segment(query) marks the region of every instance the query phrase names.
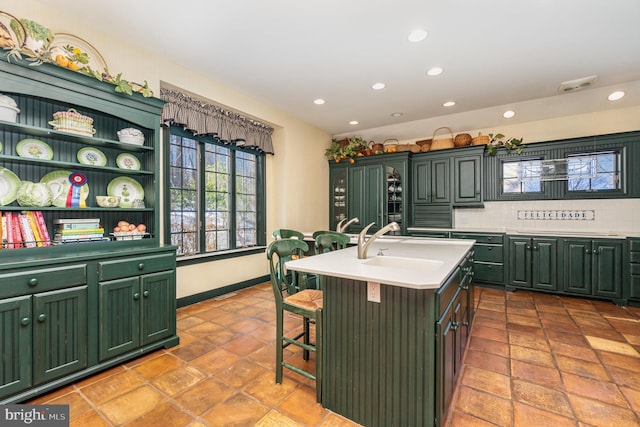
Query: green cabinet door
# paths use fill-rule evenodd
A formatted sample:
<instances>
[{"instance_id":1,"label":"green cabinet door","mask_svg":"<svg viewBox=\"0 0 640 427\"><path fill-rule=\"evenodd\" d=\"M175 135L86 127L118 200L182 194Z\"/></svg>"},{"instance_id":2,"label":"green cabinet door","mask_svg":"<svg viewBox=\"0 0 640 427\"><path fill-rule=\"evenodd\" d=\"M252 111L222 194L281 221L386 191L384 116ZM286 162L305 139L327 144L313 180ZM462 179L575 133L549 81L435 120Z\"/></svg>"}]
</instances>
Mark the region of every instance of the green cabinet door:
<instances>
[{"instance_id":1,"label":"green cabinet door","mask_svg":"<svg viewBox=\"0 0 640 427\"><path fill-rule=\"evenodd\" d=\"M531 238L508 237L508 285L515 287L524 287L529 288L532 286L530 278L531 276Z\"/></svg>"},{"instance_id":2,"label":"green cabinet door","mask_svg":"<svg viewBox=\"0 0 640 427\"><path fill-rule=\"evenodd\" d=\"M617 299L622 298L622 279L623 275L622 271L623 245L622 241L616 240L594 240L592 252L593 257L592 270L593 295Z\"/></svg>"},{"instance_id":3,"label":"green cabinet door","mask_svg":"<svg viewBox=\"0 0 640 427\"><path fill-rule=\"evenodd\" d=\"M436 426L441 425L446 417L447 408L451 399L455 383L455 361L456 333L455 335L456 324L455 313L452 307L449 307L441 318L436 322L436 382L435 405Z\"/></svg>"},{"instance_id":4,"label":"green cabinet door","mask_svg":"<svg viewBox=\"0 0 640 427\"><path fill-rule=\"evenodd\" d=\"M32 382L32 329L31 296L26 296L0 300L0 396L7 396L30 387Z\"/></svg>"},{"instance_id":5,"label":"green cabinet door","mask_svg":"<svg viewBox=\"0 0 640 427\"><path fill-rule=\"evenodd\" d=\"M34 385L40 384L87 367L87 353L88 331L87 304L88 286L72 288L40 293L33 295L33 348L45 350L33 352L33 377Z\"/></svg>"},{"instance_id":6,"label":"green cabinet door","mask_svg":"<svg viewBox=\"0 0 640 427\"><path fill-rule=\"evenodd\" d=\"M532 238L531 247L532 253L531 284L532 288L550 291L554 291L558 290L558 275L557 271L558 245L557 239L541 238Z\"/></svg>"},{"instance_id":7,"label":"green cabinet door","mask_svg":"<svg viewBox=\"0 0 640 427\"><path fill-rule=\"evenodd\" d=\"M564 239L563 244L564 260L563 267L564 291L577 294L591 295L592 291L592 248L591 240L587 239Z\"/></svg>"},{"instance_id":8,"label":"green cabinet door","mask_svg":"<svg viewBox=\"0 0 640 427\"><path fill-rule=\"evenodd\" d=\"M99 283L99 357L101 361L140 347L140 312L140 278L136 276Z\"/></svg>"},{"instance_id":9,"label":"green cabinet door","mask_svg":"<svg viewBox=\"0 0 640 427\"><path fill-rule=\"evenodd\" d=\"M454 205L479 205L482 201L482 196L481 192L482 184L482 154L475 154L473 155L454 157L454 194L453 201Z\"/></svg>"},{"instance_id":10,"label":"green cabinet door","mask_svg":"<svg viewBox=\"0 0 640 427\"><path fill-rule=\"evenodd\" d=\"M158 340L175 334L176 327L175 322L176 299L175 294L175 273L172 271L148 274L141 277L142 295L142 339L143 345L149 344Z\"/></svg>"},{"instance_id":11,"label":"green cabinet door","mask_svg":"<svg viewBox=\"0 0 640 427\"><path fill-rule=\"evenodd\" d=\"M386 193L386 187L383 187L383 169L382 165L350 166L348 175L349 185L347 193L347 199L349 217L359 217L359 224L351 224L351 231L358 232L371 222L375 222L377 226L373 226L370 231L375 231L380 228L383 218L383 194L383 189Z\"/></svg>"},{"instance_id":12,"label":"green cabinet door","mask_svg":"<svg viewBox=\"0 0 640 427\"><path fill-rule=\"evenodd\" d=\"M414 159L412 163L412 197L413 203L451 203L451 159L448 157L433 157Z\"/></svg>"}]
</instances>

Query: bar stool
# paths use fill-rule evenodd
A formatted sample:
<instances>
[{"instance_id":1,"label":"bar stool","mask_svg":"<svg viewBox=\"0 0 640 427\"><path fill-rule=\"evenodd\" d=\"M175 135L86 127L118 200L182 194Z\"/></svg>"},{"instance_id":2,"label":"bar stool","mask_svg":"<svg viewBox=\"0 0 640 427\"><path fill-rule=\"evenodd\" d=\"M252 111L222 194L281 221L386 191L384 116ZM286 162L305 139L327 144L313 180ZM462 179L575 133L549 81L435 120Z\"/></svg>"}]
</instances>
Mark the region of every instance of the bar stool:
<instances>
[{"instance_id":1,"label":"bar stool","mask_svg":"<svg viewBox=\"0 0 640 427\"><path fill-rule=\"evenodd\" d=\"M275 229L273 232L273 236L276 240L290 238L295 238L299 240L304 240L304 234L301 232L295 230L289 229Z\"/></svg>"},{"instance_id":2,"label":"bar stool","mask_svg":"<svg viewBox=\"0 0 640 427\"><path fill-rule=\"evenodd\" d=\"M283 367L316 381L316 396L317 402L321 402L322 390L322 382L321 378L322 366L322 317L323 295L322 291L313 289L307 289L307 278L305 273L286 270L285 263L292 260L294 256L301 258L308 249L307 243L302 240L287 238L273 241L267 248L267 257L270 263L270 276L276 304L277 315L276 320L276 383L282 383ZM310 372L283 361L283 349L293 344L303 349L303 360L309 360L309 352L316 352L315 372ZM293 336L284 336L284 316L285 312L295 313L303 317L303 331ZM310 341L310 323L315 323L315 344Z\"/></svg>"},{"instance_id":3,"label":"bar stool","mask_svg":"<svg viewBox=\"0 0 640 427\"><path fill-rule=\"evenodd\" d=\"M312 234L315 242L314 248L315 254L318 254L346 248L351 238L346 234L333 231L317 231Z\"/></svg>"}]
</instances>

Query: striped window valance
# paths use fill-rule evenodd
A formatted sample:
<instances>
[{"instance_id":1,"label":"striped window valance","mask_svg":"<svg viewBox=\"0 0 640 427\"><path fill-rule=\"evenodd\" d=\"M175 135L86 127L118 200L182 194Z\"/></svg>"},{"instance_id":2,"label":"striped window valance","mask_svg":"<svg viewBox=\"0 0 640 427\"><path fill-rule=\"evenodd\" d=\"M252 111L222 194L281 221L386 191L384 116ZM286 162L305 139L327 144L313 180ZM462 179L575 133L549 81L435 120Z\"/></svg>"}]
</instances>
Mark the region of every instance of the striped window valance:
<instances>
[{"instance_id":1,"label":"striped window valance","mask_svg":"<svg viewBox=\"0 0 640 427\"><path fill-rule=\"evenodd\" d=\"M272 136L273 128L255 120L243 116L215 105L198 100L178 91L161 87L160 96L166 102L162 114L162 122L164 126L177 125L196 135L210 135L216 137L224 143L256 149L267 154L273 154Z\"/></svg>"}]
</instances>

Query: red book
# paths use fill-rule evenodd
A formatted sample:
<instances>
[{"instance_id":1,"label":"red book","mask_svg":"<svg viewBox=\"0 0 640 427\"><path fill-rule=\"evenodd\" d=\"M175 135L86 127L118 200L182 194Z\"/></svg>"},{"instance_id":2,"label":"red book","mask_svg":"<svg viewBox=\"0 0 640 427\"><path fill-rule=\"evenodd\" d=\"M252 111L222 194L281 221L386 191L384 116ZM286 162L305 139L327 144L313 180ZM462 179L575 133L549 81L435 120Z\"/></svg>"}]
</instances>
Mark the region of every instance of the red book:
<instances>
[{"instance_id":1,"label":"red book","mask_svg":"<svg viewBox=\"0 0 640 427\"><path fill-rule=\"evenodd\" d=\"M40 235L43 241L43 245L45 246L49 246L51 245L50 236L48 232L44 218L41 211L35 211L34 213L36 218L38 227L40 232Z\"/></svg>"}]
</instances>

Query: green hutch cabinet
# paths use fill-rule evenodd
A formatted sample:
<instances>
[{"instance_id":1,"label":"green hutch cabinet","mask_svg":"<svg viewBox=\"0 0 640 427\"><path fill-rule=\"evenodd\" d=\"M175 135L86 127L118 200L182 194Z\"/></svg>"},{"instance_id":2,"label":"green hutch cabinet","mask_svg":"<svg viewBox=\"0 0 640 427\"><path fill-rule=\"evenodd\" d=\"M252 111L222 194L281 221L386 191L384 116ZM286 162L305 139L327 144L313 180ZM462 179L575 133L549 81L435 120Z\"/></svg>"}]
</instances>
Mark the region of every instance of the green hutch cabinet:
<instances>
[{"instance_id":1,"label":"green hutch cabinet","mask_svg":"<svg viewBox=\"0 0 640 427\"><path fill-rule=\"evenodd\" d=\"M344 160L340 163L330 162L330 227L334 230L337 222L344 218L359 217L359 223L350 225L348 232L358 232L371 222L377 223L369 231L374 232L389 222L396 221L400 226L402 231L397 234L406 234L406 222L409 203L406 196L407 192L408 162L409 152L383 154L357 158L353 164L345 165ZM341 191L346 188L346 192Z\"/></svg>"},{"instance_id":2,"label":"green hutch cabinet","mask_svg":"<svg viewBox=\"0 0 640 427\"><path fill-rule=\"evenodd\" d=\"M19 214L25 211L39 211L52 238L56 219L84 220L98 217L107 238L97 242L79 242L46 246L9 248L12 242L1 242L0 259L0 404L23 401L159 348L175 346L179 341L176 332L176 268L175 247L160 242L159 179L160 119L163 101L136 94L132 96L115 92L115 86L85 75L48 64L33 66L21 61L9 63L4 53L0 57L0 93L15 100L20 111L15 122L0 121L0 170L6 175L15 174L20 181L39 182L45 174L73 172L85 176L89 193L85 207L21 206L14 200L6 200L0 211ZM97 206L95 195L108 195L110 186L123 181L139 183L137 195L143 202L129 208L106 208ZM54 113L71 109L94 119L95 135L64 132L49 125ZM119 240L108 238L113 227L121 220L147 226L148 234L139 240ZM20 141L37 138L42 147L50 147L52 155L43 157L19 152ZM118 130L131 127L141 130L145 138L143 146L120 142L117 137ZM115 161L121 153L137 158L141 167L128 169ZM107 164L82 161L81 151L102 152Z\"/></svg>"},{"instance_id":3,"label":"green hutch cabinet","mask_svg":"<svg viewBox=\"0 0 640 427\"><path fill-rule=\"evenodd\" d=\"M443 150L443 152L428 152L414 155L412 159L412 216L411 227L419 227L451 228L453 222L451 205L452 199L452 155L451 150Z\"/></svg>"},{"instance_id":4,"label":"green hutch cabinet","mask_svg":"<svg viewBox=\"0 0 640 427\"><path fill-rule=\"evenodd\" d=\"M454 181L453 184L453 205L461 207L482 207L483 198L482 195L483 160L484 146L478 146L461 149L465 153L462 155L454 155L453 160Z\"/></svg>"}]
</instances>

